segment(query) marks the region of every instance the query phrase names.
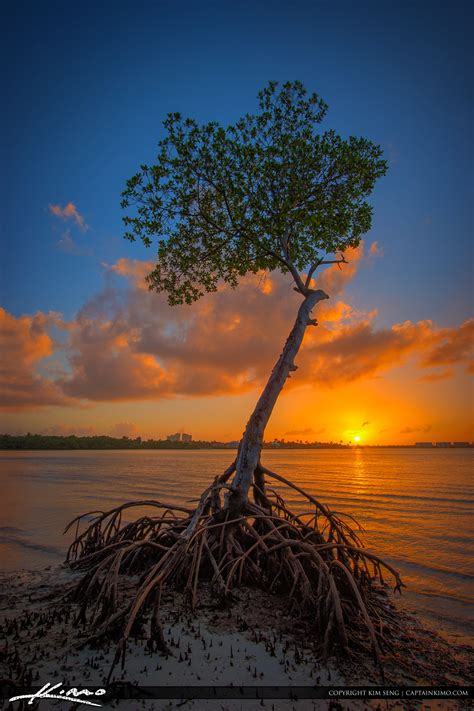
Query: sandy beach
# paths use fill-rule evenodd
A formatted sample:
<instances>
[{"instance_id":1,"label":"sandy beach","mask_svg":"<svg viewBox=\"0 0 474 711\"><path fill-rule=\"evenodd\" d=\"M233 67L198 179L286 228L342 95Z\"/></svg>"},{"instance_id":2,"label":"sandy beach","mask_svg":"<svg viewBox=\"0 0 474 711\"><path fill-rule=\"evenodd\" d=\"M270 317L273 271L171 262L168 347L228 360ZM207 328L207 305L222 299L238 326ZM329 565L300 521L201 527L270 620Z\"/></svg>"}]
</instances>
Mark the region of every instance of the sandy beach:
<instances>
[{"instance_id":1,"label":"sandy beach","mask_svg":"<svg viewBox=\"0 0 474 711\"><path fill-rule=\"evenodd\" d=\"M194 615L185 610L180 594L168 593L164 598L162 617L164 636L171 653L166 654L151 648L146 638L139 635L130 639L123 667L119 661L107 686L107 678L115 653L115 643L98 644L87 640L87 632L74 623L74 608L68 608L61 596L78 575L62 567L39 571L5 574L1 577L0 618L0 678L12 681L7 687L11 698L20 685L41 686L46 683L89 688L104 685L114 699L101 705L108 707L160 709L188 708L237 711L261 708L289 710L381 708L394 710L412 707L403 702L382 700L364 701L297 699L140 699L122 698L134 694L133 687L181 687L188 686L215 687L310 686L377 685L383 682L370 660L320 659L304 624L299 624L285 614L284 600L276 596L270 599L255 589L241 588L237 594L238 598L231 607L219 608L205 592ZM385 684L427 686L467 685L472 677L473 650L467 646L456 646L419 624L414 617L400 612L399 629L393 638L394 654L385 660ZM436 700L411 705L419 709L468 709L470 702ZM40 708L65 706L62 701L41 700ZM21 708L20 702L2 708Z\"/></svg>"}]
</instances>

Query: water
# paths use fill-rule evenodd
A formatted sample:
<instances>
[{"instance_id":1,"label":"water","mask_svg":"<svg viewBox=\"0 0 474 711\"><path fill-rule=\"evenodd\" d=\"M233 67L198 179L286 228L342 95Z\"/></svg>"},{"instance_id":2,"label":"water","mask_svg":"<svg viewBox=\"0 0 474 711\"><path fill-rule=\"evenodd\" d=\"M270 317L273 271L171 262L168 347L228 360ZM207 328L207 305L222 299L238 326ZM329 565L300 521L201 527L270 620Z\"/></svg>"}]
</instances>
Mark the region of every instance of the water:
<instances>
[{"instance_id":1,"label":"water","mask_svg":"<svg viewBox=\"0 0 474 711\"><path fill-rule=\"evenodd\" d=\"M336 511L350 513L364 526L367 547L399 569L409 590L404 595L405 603L433 626L464 641L474 633L472 614L474 572L473 568L472 511L474 488L472 477L472 450L444 450L383 449L264 451L263 464L303 487ZM177 503L185 503L200 493L216 474L224 470L235 453L230 451L92 451L0 452L0 568L4 570L31 569L62 562L70 536L62 536L65 525L79 513L112 507L125 501L154 498ZM286 489L285 498L297 511L301 504L297 493Z\"/></svg>"}]
</instances>

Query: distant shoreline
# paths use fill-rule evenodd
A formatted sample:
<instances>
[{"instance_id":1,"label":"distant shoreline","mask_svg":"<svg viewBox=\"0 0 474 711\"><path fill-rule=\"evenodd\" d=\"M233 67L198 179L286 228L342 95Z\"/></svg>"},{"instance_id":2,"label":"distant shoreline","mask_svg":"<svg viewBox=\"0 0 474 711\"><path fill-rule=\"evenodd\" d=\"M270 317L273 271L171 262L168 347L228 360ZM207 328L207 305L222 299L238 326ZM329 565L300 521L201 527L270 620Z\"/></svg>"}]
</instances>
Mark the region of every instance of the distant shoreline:
<instances>
[{"instance_id":1,"label":"distant shoreline","mask_svg":"<svg viewBox=\"0 0 474 711\"><path fill-rule=\"evenodd\" d=\"M50 450L63 451L86 450L179 450L184 451L207 450L236 450L239 442L198 441L180 442L165 440L143 440L139 437L134 439L126 437L120 438L105 436L86 436L80 437L73 435L68 436L31 434L23 435L0 434L0 450L6 451L10 450ZM469 449L474 447L472 443L459 443L438 445L394 444L384 445L354 444L346 444L330 442L308 442L279 440L263 444L263 449L274 450L360 449L385 449L389 448L408 449L436 449L444 451L448 449Z\"/></svg>"}]
</instances>

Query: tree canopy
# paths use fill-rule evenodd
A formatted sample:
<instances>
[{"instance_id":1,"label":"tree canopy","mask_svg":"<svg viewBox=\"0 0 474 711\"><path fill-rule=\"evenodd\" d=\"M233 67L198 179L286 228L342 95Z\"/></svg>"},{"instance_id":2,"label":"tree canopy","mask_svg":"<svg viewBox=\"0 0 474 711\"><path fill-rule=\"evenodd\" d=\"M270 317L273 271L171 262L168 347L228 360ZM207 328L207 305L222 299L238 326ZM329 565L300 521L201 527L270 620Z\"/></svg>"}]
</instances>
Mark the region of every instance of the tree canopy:
<instances>
[{"instance_id":1,"label":"tree canopy","mask_svg":"<svg viewBox=\"0 0 474 711\"><path fill-rule=\"evenodd\" d=\"M214 122L202 125L177 113L170 113L164 122L166 135L159 143L155 165L142 165L140 171L128 181L121 207L132 210L123 218L127 228L126 237L132 241L140 238L147 247L157 242L157 264L147 279L151 289L167 293L170 304L192 303L208 292L215 291L221 280L235 287L245 274L262 270L291 272L298 290L305 293L315 269L324 262L326 256L356 245L371 226L372 209L367 200L376 180L388 170L381 148L365 138L351 136L345 140L333 130L317 131L327 112L327 106L317 94L308 94L302 82L271 83L258 94L259 110L255 115L248 114L225 128Z\"/></svg>"}]
</instances>

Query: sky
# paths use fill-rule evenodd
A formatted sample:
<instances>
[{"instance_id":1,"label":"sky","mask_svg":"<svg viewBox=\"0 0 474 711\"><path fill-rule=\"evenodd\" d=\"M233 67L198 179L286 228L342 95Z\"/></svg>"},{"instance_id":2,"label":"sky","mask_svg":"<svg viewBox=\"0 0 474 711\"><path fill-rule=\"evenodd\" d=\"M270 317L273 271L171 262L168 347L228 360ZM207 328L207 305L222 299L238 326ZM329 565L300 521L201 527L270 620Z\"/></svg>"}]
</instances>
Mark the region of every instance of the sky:
<instances>
[{"instance_id":1,"label":"sky","mask_svg":"<svg viewBox=\"0 0 474 711\"><path fill-rule=\"evenodd\" d=\"M473 332L472 263L473 193L471 2L263 1L228 3L189 2L11 3L4 13L3 66L1 255L0 314L0 431L159 437L181 430L203 439L238 439L291 326L299 302L286 278L278 274L245 278L236 292L223 289L191 306L169 308L162 296L147 292L143 279L153 265L154 251L124 240L120 196L126 182L144 162L153 163L167 111L178 111L201 122L216 120L225 125L257 109L256 94L270 80L300 80L330 105L322 129L331 127L343 135L362 135L381 145L390 168L373 193L374 226L343 268L329 267L318 280L331 299L317 310L319 326L308 333L297 361L299 368L286 385L267 430L266 438L353 441L369 444L409 444L417 440L472 440L472 340Z\"/></svg>"}]
</instances>

